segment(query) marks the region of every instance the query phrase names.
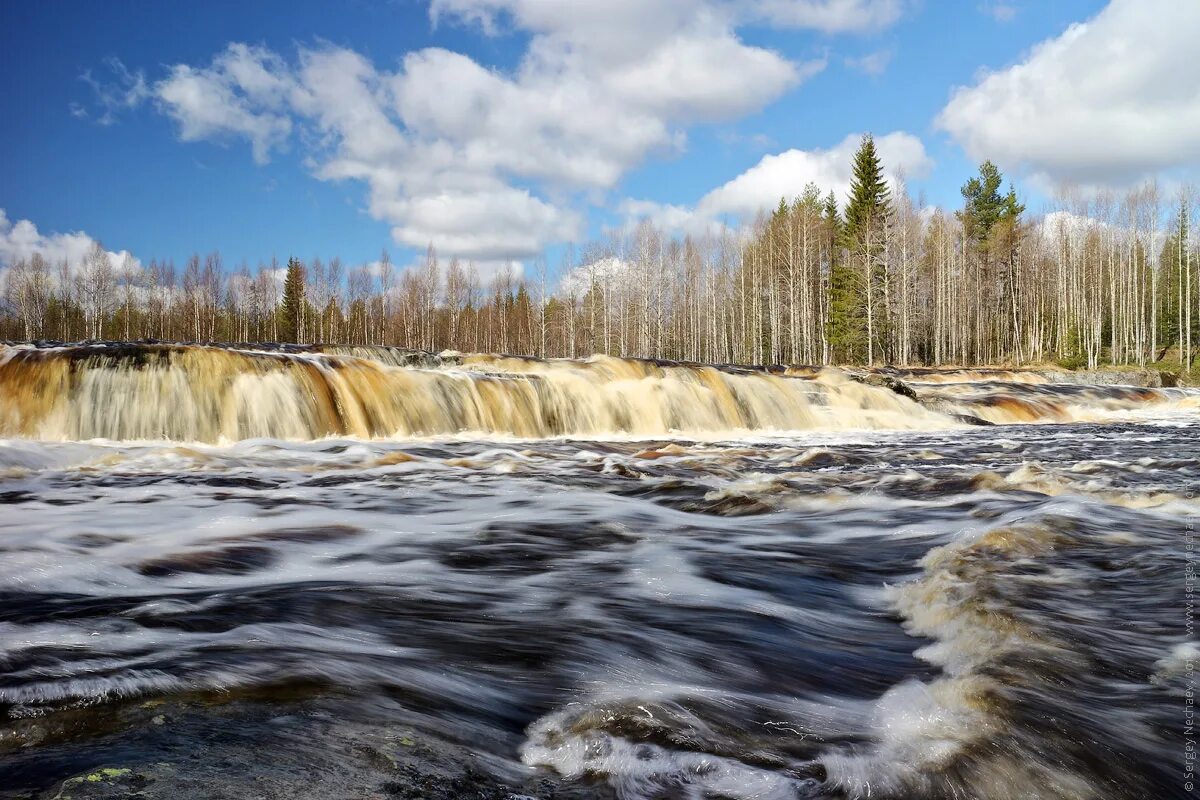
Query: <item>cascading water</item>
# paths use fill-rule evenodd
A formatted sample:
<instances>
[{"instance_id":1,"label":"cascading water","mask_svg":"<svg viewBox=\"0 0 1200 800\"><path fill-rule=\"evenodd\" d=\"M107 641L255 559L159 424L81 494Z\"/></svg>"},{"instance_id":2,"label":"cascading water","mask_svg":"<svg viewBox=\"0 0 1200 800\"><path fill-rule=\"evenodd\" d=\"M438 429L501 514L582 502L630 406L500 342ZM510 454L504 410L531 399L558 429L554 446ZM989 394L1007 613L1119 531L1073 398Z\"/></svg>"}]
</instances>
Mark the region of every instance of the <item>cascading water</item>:
<instances>
[{"instance_id":1,"label":"cascading water","mask_svg":"<svg viewBox=\"0 0 1200 800\"><path fill-rule=\"evenodd\" d=\"M583 361L545 361L477 356L434 368L384 363L368 350L352 349L352 355L271 353L193 346L149 345L112 348L9 349L0 365L0 434L46 439L229 441L251 438L311 439L345 435L380 438L473 432L523 437L692 434L866 427L929 428L946 420L893 393L855 383L833 372L808 379L698 365L664 365L602 356Z\"/></svg>"},{"instance_id":2,"label":"cascading water","mask_svg":"<svg viewBox=\"0 0 1200 800\"><path fill-rule=\"evenodd\" d=\"M551 360L473 355L444 359L388 348L327 348L326 352L287 353L184 345L119 345L41 349L10 347L0 351L0 435L52 440L160 440L216 442L258 438L300 440L339 436L374 438L447 435L468 432L538 438L561 436L646 436L854 429L918 430L949 426L968 416L991 422L1069 421L1087 416L1088 411L1121 410L1179 399L1168 390L1057 386L1015 383L980 393L977 384L928 384L925 406L887 389L855 382L836 369L779 372L689 364L673 364L600 356L584 360Z\"/></svg>"}]
</instances>

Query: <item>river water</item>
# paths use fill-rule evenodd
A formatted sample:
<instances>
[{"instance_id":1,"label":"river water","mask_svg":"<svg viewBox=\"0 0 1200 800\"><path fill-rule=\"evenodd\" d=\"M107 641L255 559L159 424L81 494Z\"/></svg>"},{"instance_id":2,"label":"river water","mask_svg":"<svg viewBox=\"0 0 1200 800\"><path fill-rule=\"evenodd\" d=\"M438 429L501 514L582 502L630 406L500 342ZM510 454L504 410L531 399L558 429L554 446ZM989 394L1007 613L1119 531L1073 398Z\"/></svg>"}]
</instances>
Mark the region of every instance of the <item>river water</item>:
<instances>
[{"instance_id":1,"label":"river water","mask_svg":"<svg viewBox=\"0 0 1200 800\"><path fill-rule=\"evenodd\" d=\"M1035 373L901 374L915 399L826 370L754 372L600 359L584 363L453 357L425 364L369 353L261 353L149 348L7 348L0 366L0 574L0 797L633 798L1186 798L1186 705L1198 656L1187 579L1200 490L1199 398L1193 391L1051 384Z\"/></svg>"}]
</instances>

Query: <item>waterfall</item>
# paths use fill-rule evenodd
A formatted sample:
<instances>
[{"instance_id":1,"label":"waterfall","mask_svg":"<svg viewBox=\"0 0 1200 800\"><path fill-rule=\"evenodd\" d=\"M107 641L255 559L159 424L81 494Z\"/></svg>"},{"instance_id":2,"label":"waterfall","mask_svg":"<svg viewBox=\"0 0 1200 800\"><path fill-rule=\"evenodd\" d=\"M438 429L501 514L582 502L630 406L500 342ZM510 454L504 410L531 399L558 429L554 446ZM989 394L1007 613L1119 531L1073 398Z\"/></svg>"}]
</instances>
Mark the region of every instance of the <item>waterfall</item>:
<instances>
[{"instance_id":1,"label":"waterfall","mask_svg":"<svg viewBox=\"0 0 1200 800\"><path fill-rule=\"evenodd\" d=\"M913 429L945 426L951 419L885 389L856 383L837 370L779 371L656 362L600 356L579 360L547 360L481 355L413 358L409 352L385 348L328 348L283 352L194 345L116 344L37 348L18 346L0 348L0 436L56 440L164 440L217 442L252 438L313 439L336 435L375 438L447 435L465 432L533 438L561 436L647 436L869 428Z\"/></svg>"}]
</instances>

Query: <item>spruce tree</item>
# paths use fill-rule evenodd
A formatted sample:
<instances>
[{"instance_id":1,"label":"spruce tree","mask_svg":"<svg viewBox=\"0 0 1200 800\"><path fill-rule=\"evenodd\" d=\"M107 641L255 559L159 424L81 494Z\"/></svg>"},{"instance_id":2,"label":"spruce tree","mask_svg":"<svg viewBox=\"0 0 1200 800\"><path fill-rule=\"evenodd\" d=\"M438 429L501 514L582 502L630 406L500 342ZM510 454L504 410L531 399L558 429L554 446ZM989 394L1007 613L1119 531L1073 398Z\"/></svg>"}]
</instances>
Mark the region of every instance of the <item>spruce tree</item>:
<instances>
[{"instance_id":1,"label":"spruce tree","mask_svg":"<svg viewBox=\"0 0 1200 800\"><path fill-rule=\"evenodd\" d=\"M890 217L891 207L890 190L885 180L882 164L875 147L872 136L868 134L863 139L853 161L852 176L849 201L846 208L844 233L848 249L854 252L866 249L882 249L881 225Z\"/></svg>"},{"instance_id":2,"label":"spruce tree","mask_svg":"<svg viewBox=\"0 0 1200 800\"><path fill-rule=\"evenodd\" d=\"M283 342L298 342L303 334L303 320L305 304L305 269L303 264L293 256L288 261L284 284L282 303L279 310L280 318L280 335Z\"/></svg>"},{"instance_id":3,"label":"spruce tree","mask_svg":"<svg viewBox=\"0 0 1200 800\"><path fill-rule=\"evenodd\" d=\"M1018 253L1023 232L1020 217L1024 209L1011 185L1006 195L1000 192L1003 180L1000 170L988 159L980 165L978 176L970 178L961 188L965 206L956 215L962 223L964 236L977 268L974 277L981 305L1003 311L1008 317L1012 333L1008 336L1010 349L1019 361L1022 357L1022 343L1015 331L1020 328L1021 309L1020 286L1017 271ZM996 330L995 337L1001 338L999 316L993 316L988 322Z\"/></svg>"},{"instance_id":4,"label":"spruce tree","mask_svg":"<svg viewBox=\"0 0 1200 800\"><path fill-rule=\"evenodd\" d=\"M997 167L989 160L982 163L979 168L979 176L970 178L961 188L961 193L964 199L964 209L956 214L963 223L965 235L981 249L985 248L989 236L993 227L1003 216L1008 202L1015 203L1015 196L1010 187L1010 193L1008 198L1001 195L1002 176Z\"/></svg>"},{"instance_id":5,"label":"spruce tree","mask_svg":"<svg viewBox=\"0 0 1200 800\"><path fill-rule=\"evenodd\" d=\"M1176 355L1182 360L1182 350L1179 346L1182 339L1182 332L1186 330L1183 320L1184 316L1180 299L1185 294L1183 278L1186 270L1187 243L1190 237L1186 205L1182 203L1173 216L1172 224L1159 255L1160 291L1157 340L1164 346L1176 346L1179 351Z\"/></svg>"},{"instance_id":6,"label":"spruce tree","mask_svg":"<svg viewBox=\"0 0 1200 800\"><path fill-rule=\"evenodd\" d=\"M861 340L861 320L855 276L842 248L843 238L842 224L835 195L831 190L824 202L823 215L829 239L830 267L830 290L827 334L832 360L836 363L850 362L856 359L855 349Z\"/></svg>"},{"instance_id":7,"label":"spruce tree","mask_svg":"<svg viewBox=\"0 0 1200 800\"><path fill-rule=\"evenodd\" d=\"M835 246L840 241L841 231L841 221L836 197L832 189L825 198L823 206L823 216L829 227L832 237L832 241Z\"/></svg>"},{"instance_id":8,"label":"spruce tree","mask_svg":"<svg viewBox=\"0 0 1200 800\"><path fill-rule=\"evenodd\" d=\"M852 360L865 353L868 364L875 361L881 325L881 317L875 295L885 266L883 259L886 232L891 213L891 200L881 161L877 153L872 136L868 134L863 139L853 161L851 188L842 231L843 244L851 263L847 265L846 277L854 276L841 301L843 318L840 322L845 336L845 344Z\"/></svg>"}]
</instances>

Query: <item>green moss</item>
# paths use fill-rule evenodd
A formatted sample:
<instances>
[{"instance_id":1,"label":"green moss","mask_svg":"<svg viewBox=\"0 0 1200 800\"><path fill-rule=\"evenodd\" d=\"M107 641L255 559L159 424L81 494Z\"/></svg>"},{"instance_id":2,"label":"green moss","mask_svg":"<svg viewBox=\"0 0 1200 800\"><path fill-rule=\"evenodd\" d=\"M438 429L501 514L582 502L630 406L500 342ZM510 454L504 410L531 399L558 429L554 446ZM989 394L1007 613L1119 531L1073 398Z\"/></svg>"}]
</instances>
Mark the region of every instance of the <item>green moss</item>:
<instances>
[{"instance_id":1,"label":"green moss","mask_svg":"<svg viewBox=\"0 0 1200 800\"><path fill-rule=\"evenodd\" d=\"M89 782L98 782L115 778L130 774L131 770L127 768L104 768L86 776L85 780Z\"/></svg>"},{"instance_id":2,"label":"green moss","mask_svg":"<svg viewBox=\"0 0 1200 800\"><path fill-rule=\"evenodd\" d=\"M69 790L87 783L99 783L132 774L129 768L102 768L94 772L86 775L73 777L64 781L60 790L53 800L70 800L71 795L65 794Z\"/></svg>"}]
</instances>

